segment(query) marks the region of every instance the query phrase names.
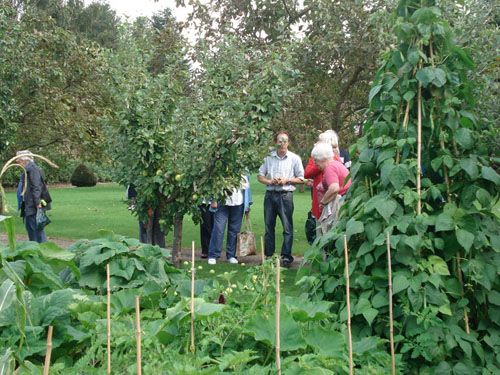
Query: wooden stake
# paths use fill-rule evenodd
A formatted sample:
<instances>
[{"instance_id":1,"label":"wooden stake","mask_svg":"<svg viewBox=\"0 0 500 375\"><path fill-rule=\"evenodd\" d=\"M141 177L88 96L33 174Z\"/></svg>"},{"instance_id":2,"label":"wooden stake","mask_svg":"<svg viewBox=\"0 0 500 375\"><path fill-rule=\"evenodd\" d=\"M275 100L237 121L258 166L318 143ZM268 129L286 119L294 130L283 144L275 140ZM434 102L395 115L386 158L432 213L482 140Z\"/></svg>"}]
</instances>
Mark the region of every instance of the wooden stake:
<instances>
[{"instance_id":1,"label":"wooden stake","mask_svg":"<svg viewBox=\"0 0 500 375\"><path fill-rule=\"evenodd\" d=\"M191 348L190 348L192 353L194 354L195 352L195 344L194 323L194 298L195 276L195 243L196 242L192 241L192 258L191 279Z\"/></svg>"},{"instance_id":2,"label":"wooden stake","mask_svg":"<svg viewBox=\"0 0 500 375\"><path fill-rule=\"evenodd\" d=\"M421 204L422 206L421 197L421 176L422 172L421 167L421 154L422 132L422 111L421 88L421 82L418 85L418 112L417 135L417 193L418 197L417 210L417 215L421 215Z\"/></svg>"},{"instance_id":3,"label":"wooden stake","mask_svg":"<svg viewBox=\"0 0 500 375\"><path fill-rule=\"evenodd\" d=\"M460 253L458 250L456 253L456 257L457 269L459 280L461 286L462 296L464 296L465 292L464 287L463 276L460 263ZM443 171L445 179L445 183L447 191L447 200L450 204L452 201L451 197L450 184L447 168L443 162ZM464 306L464 319L465 329L466 333L470 333L468 314L466 309ZM442 133L442 128L440 128L440 145L442 150L445 150L445 146L444 139L441 135Z\"/></svg>"},{"instance_id":4,"label":"wooden stake","mask_svg":"<svg viewBox=\"0 0 500 375\"><path fill-rule=\"evenodd\" d=\"M345 264L346 286L347 311L347 321L348 335L349 357L349 361L350 375L353 375L353 359L352 344L351 321L350 297L349 269L348 256L347 237L348 236L344 235L344 246Z\"/></svg>"},{"instance_id":5,"label":"wooden stake","mask_svg":"<svg viewBox=\"0 0 500 375\"><path fill-rule=\"evenodd\" d=\"M107 280L107 374L111 374L111 334L110 303L111 290L110 287L110 267L108 263L106 268Z\"/></svg>"},{"instance_id":6,"label":"wooden stake","mask_svg":"<svg viewBox=\"0 0 500 375\"><path fill-rule=\"evenodd\" d=\"M281 370L280 349L280 260L278 257L277 261L277 265L276 288L276 366L279 374L281 374Z\"/></svg>"},{"instance_id":7,"label":"wooden stake","mask_svg":"<svg viewBox=\"0 0 500 375\"><path fill-rule=\"evenodd\" d=\"M137 375L142 375L141 344L141 335L140 314L140 309L139 296L135 296L136 318L136 324L137 346Z\"/></svg>"},{"instance_id":8,"label":"wooden stake","mask_svg":"<svg viewBox=\"0 0 500 375\"><path fill-rule=\"evenodd\" d=\"M396 374L395 363L395 355L394 338L393 315L393 307L392 298L393 294L392 277L391 253L390 242L390 235L388 230L387 233L387 247L388 267L388 271L389 293L389 304L390 326L390 338L391 350L392 370L392 374L394 375Z\"/></svg>"},{"instance_id":9,"label":"wooden stake","mask_svg":"<svg viewBox=\"0 0 500 375\"><path fill-rule=\"evenodd\" d=\"M262 236L260 237L261 241L261 251L262 265L264 266L265 257L264 246L264 240ZM264 267L263 268L264 270Z\"/></svg>"},{"instance_id":10,"label":"wooden stake","mask_svg":"<svg viewBox=\"0 0 500 375\"><path fill-rule=\"evenodd\" d=\"M47 339L46 352L44 367L43 375L47 375L49 374L50 362L51 358L52 342L53 326L49 326Z\"/></svg>"}]
</instances>

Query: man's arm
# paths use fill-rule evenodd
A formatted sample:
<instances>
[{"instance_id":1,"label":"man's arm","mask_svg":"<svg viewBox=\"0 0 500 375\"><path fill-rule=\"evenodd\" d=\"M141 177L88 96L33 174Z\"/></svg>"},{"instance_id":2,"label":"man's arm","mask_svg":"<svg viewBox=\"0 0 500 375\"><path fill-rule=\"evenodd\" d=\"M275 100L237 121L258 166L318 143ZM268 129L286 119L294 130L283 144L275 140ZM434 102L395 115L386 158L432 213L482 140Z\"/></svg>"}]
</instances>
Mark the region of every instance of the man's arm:
<instances>
[{"instance_id":1,"label":"man's arm","mask_svg":"<svg viewBox=\"0 0 500 375\"><path fill-rule=\"evenodd\" d=\"M266 185L273 185L273 182L274 180L267 179L265 176L259 175L258 174L258 178L257 176L258 181Z\"/></svg>"}]
</instances>

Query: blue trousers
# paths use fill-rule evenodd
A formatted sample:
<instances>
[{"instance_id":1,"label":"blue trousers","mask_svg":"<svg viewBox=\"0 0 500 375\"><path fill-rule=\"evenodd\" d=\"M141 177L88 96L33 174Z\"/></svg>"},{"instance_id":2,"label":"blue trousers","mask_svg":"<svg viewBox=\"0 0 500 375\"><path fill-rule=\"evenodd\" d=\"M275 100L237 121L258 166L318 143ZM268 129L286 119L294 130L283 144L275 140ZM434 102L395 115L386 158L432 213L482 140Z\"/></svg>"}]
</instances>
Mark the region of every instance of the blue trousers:
<instances>
[{"instance_id":1,"label":"blue trousers","mask_svg":"<svg viewBox=\"0 0 500 375\"><path fill-rule=\"evenodd\" d=\"M40 243L48 242L47 241L46 235L44 229L38 230L36 228L36 214L32 215L30 215L25 217L25 226L27 230L29 238L30 241L34 241Z\"/></svg>"},{"instance_id":2,"label":"blue trousers","mask_svg":"<svg viewBox=\"0 0 500 375\"><path fill-rule=\"evenodd\" d=\"M283 242L281 252L281 256L286 259L293 261L292 251L293 237L293 210L294 212L293 196L293 192L280 192L266 191L264 202L265 239L265 256L272 256L275 252L275 229L277 215L280 219L283 227Z\"/></svg>"},{"instance_id":3,"label":"blue trousers","mask_svg":"<svg viewBox=\"0 0 500 375\"><path fill-rule=\"evenodd\" d=\"M208 253L208 258L216 258L220 257L225 229L227 224L226 254L227 260L236 256L236 249L237 235L240 231L244 209L244 205L242 204L237 206L225 206L219 207L217 211L214 213L213 222L213 227L211 235Z\"/></svg>"}]
</instances>

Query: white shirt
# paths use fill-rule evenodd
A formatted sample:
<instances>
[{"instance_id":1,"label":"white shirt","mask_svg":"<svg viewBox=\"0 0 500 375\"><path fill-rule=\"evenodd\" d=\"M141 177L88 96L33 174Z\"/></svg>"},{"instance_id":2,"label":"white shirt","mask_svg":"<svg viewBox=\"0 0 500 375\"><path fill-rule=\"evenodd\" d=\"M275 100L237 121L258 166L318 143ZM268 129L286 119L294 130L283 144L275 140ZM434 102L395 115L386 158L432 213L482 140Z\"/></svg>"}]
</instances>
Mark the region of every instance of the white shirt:
<instances>
[{"instance_id":1,"label":"white shirt","mask_svg":"<svg viewBox=\"0 0 500 375\"><path fill-rule=\"evenodd\" d=\"M287 153L281 158L277 153L277 151L272 151L270 155L264 159L264 164L259 169L259 175L272 180L276 177L286 178L289 180L293 178L297 178L304 179L304 170L301 159L300 157L292 152L287 150ZM289 183L285 185L266 185L266 190L273 191L293 191L297 188Z\"/></svg>"},{"instance_id":2,"label":"white shirt","mask_svg":"<svg viewBox=\"0 0 500 375\"><path fill-rule=\"evenodd\" d=\"M246 176L247 175L242 175L242 182L239 188L240 189L234 189L232 195L226 199L225 205L230 206L237 206L243 204L244 202L243 190L249 189L250 185L250 184Z\"/></svg>"}]
</instances>

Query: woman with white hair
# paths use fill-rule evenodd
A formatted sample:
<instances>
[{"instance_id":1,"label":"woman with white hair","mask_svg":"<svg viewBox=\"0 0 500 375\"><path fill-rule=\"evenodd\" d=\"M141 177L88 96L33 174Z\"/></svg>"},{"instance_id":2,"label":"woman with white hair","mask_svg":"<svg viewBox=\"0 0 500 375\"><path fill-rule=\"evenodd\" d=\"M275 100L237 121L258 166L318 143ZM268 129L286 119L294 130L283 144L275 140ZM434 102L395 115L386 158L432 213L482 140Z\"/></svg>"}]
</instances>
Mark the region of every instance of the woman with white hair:
<instances>
[{"instance_id":1,"label":"woman with white hair","mask_svg":"<svg viewBox=\"0 0 500 375\"><path fill-rule=\"evenodd\" d=\"M50 205L51 199L45 183L40 168L34 162L31 152L27 150L23 150L16 153L18 163L24 167L27 173L27 177L23 172L18 187L18 203L23 217L30 241L34 241L40 243L47 242L46 235L44 229L37 229L36 222L36 217L37 209L50 210ZM26 190L23 196L21 194L26 183Z\"/></svg>"},{"instance_id":2,"label":"woman with white hair","mask_svg":"<svg viewBox=\"0 0 500 375\"><path fill-rule=\"evenodd\" d=\"M304 174L305 178L313 180L312 183L308 183L308 186L312 187L312 214L316 220L320 217L322 209L319 204L317 189L318 184L322 181L323 177L323 172L316 165L313 158L311 157L305 169ZM320 141L332 146L330 147L334 152L334 160L340 161L338 154L338 137L335 131L331 130L327 130L319 135L319 139L317 145Z\"/></svg>"},{"instance_id":3,"label":"woman with white hair","mask_svg":"<svg viewBox=\"0 0 500 375\"><path fill-rule=\"evenodd\" d=\"M343 202L343 198L351 184L350 179L346 180L349 174L349 170L339 161L334 158L335 154L331 146L323 142L314 145L311 155L316 165L323 173L323 177L321 182L317 187L319 204L323 209L318 221L321 225L321 231L323 235L334 226L337 221L339 209Z\"/></svg>"}]
</instances>

